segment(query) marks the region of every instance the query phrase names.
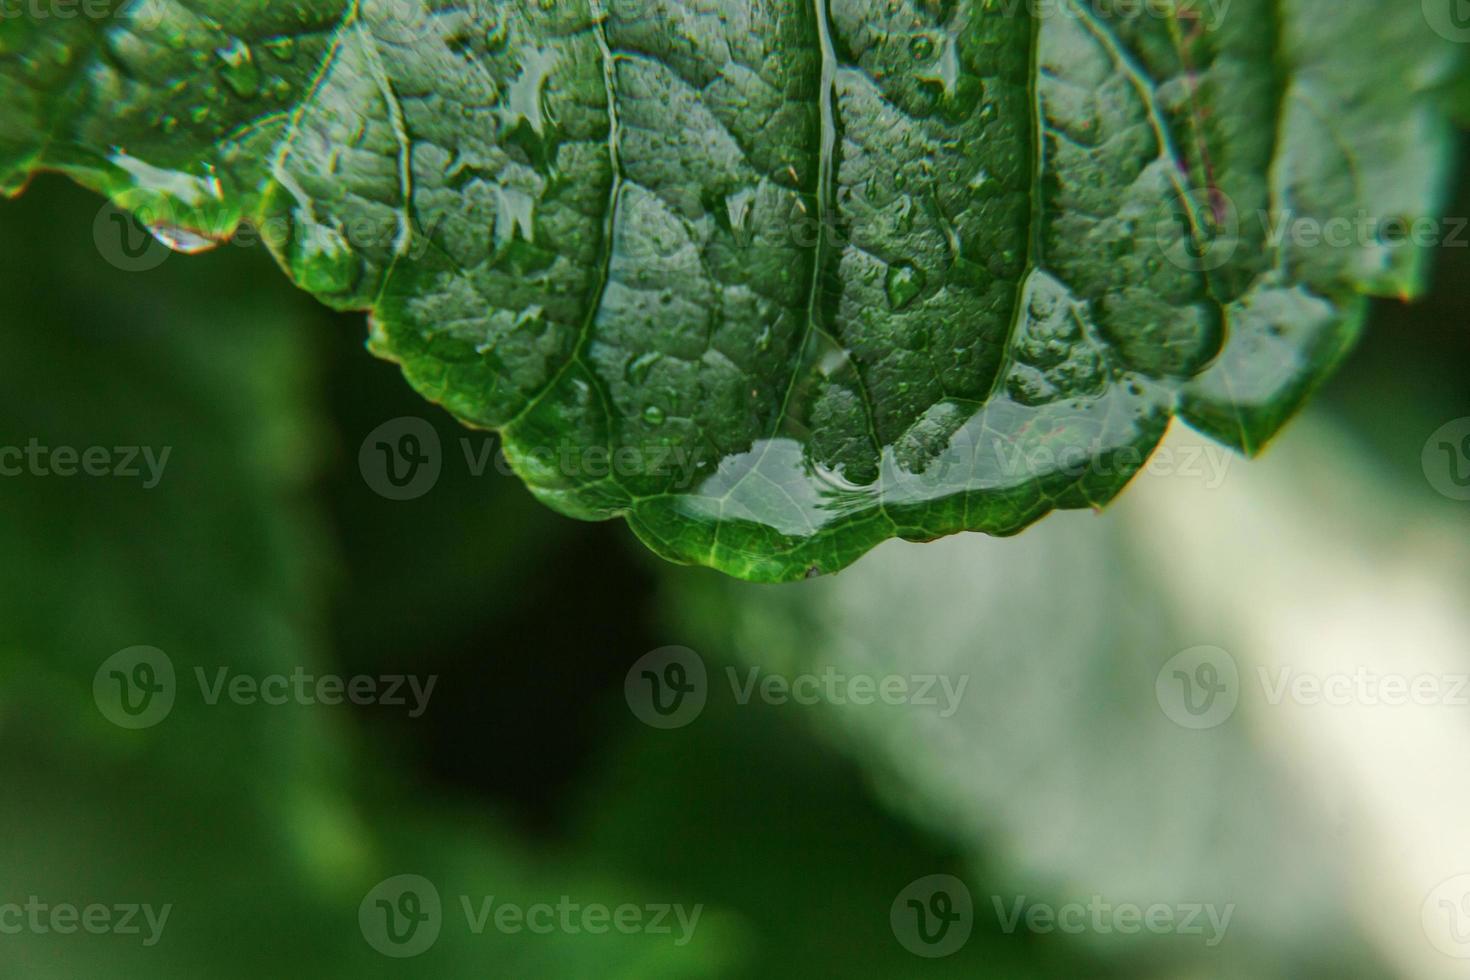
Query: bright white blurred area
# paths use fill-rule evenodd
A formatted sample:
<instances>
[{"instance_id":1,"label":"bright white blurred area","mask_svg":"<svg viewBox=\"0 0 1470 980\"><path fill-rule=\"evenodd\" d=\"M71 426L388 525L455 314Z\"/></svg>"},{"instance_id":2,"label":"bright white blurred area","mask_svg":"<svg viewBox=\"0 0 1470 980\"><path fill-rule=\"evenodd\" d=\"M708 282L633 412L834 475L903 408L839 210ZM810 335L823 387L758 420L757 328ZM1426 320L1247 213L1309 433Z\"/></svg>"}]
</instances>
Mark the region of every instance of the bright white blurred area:
<instances>
[{"instance_id":1,"label":"bright white blurred area","mask_svg":"<svg viewBox=\"0 0 1470 980\"><path fill-rule=\"evenodd\" d=\"M970 686L957 712L836 708L837 741L856 756L881 756L877 785L893 806L968 849L977 870L969 883L977 922L1001 923L1012 904L1125 903L1232 909L1224 938L1091 926L1069 938L1146 976L1289 977L1323 950L1364 966L1361 976L1470 977L1470 653L1470 555L1465 547L1470 508L1386 468L1322 415L1308 415L1259 460L1243 460L1177 425L1154 464L1106 512L1055 514L1013 540L966 535L925 545L891 543L844 574L775 596L740 590L737 647L750 662L811 671L832 664L853 673L968 675Z\"/></svg>"}]
</instances>

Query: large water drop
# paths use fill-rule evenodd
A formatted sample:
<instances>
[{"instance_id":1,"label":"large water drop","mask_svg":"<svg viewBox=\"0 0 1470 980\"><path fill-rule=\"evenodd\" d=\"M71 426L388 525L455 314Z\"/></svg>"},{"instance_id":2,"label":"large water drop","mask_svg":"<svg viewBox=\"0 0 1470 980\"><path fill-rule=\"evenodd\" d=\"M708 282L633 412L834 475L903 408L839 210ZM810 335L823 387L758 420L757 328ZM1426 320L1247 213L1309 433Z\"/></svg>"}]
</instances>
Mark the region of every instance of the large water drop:
<instances>
[{"instance_id":1,"label":"large water drop","mask_svg":"<svg viewBox=\"0 0 1470 980\"><path fill-rule=\"evenodd\" d=\"M886 294L890 308L895 311L902 310L911 304L921 293L926 283L926 277L923 271L908 263L897 263L889 268L886 280Z\"/></svg>"},{"instance_id":2,"label":"large water drop","mask_svg":"<svg viewBox=\"0 0 1470 980\"><path fill-rule=\"evenodd\" d=\"M215 54L221 63L220 74L227 87L238 96L242 98L252 98L258 93L260 85L260 72L249 46L241 39L234 39L230 44L216 49Z\"/></svg>"}]
</instances>

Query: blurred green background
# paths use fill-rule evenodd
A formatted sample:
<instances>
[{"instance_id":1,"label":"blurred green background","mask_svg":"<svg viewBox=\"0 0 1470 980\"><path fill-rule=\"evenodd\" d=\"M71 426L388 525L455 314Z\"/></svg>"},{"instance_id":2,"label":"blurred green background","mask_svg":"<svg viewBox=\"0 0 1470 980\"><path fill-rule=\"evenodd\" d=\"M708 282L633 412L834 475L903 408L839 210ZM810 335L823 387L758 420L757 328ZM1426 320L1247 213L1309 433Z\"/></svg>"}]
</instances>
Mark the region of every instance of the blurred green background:
<instances>
[{"instance_id":1,"label":"blurred green background","mask_svg":"<svg viewBox=\"0 0 1470 980\"><path fill-rule=\"evenodd\" d=\"M1223 460L1219 481L1181 473L1145 476L1106 514L1060 514L1012 541L969 535L922 547L892 542L836 578L773 589L658 562L620 525L580 525L537 505L512 477L468 465L494 438L462 430L362 350L363 318L329 313L289 286L262 248L231 247L133 272L116 267L116 227L91 196L53 177L0 208L0 445L170 447L162 480L19 475L0 485L0 977L1365 977L1470 975L1435 933L1436 887L1470 870L1470 829L1463 820L1470 736L1467 708L1273 704L1256 676L1265 669L1453 675L1470 669L1467 649L1470 505L1437 493L1420 458L1431 432L1470 413L1470 254L1442 248L1433 294L1414 306L1381 303L1363 346L1313 407L1261 461ZM967 677L959 709L947 716L915 705L738 703L726 673ZM436 677L427 706L209 703L193 680L204 673ZM500 930L465 913L494 902L700 907L693 933ZM689 725L666 731L641 723L624 696L624 677L646 652L672 645L694 649L708 669L708 704ZM377 426L404 415L428 419L445 447L439 482L417 500L386 500L361 474L358 451ZM1202 644L1226 650L1240 670L1239 707L1223 724L1192 731L1164 711L1154 682L1172 656ZM165 720L135 731L111 723L94 696L94 676L113 653L142 644L164 650L178 674L176 701ZM1229 907L1224 937L1092 924L1076 931L1009 924L1010 910L1089 903ZM382 881L421 875L442 899L437 940L414 957L383 956L358 918ZM947 957L919 956L890 912L910 884L937 873L958 877L970 894L969 939ZM162 931L6 930L5 905L170 907Z\"/></svg>"}]
</instances>

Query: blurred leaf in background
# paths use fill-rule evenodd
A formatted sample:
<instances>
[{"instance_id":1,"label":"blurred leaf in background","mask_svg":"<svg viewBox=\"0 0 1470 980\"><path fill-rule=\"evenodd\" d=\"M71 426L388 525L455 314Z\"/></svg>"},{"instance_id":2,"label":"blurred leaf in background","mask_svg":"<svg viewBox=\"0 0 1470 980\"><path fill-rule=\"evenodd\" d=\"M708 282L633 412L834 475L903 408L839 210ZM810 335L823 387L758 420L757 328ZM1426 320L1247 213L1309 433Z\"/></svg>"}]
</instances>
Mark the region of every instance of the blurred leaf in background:
<instances>
[{"instance_id":1,"label":"blurred leaf in background","mask_svg":"<svg viewBox=\"0 0 1470 980\"><path fill-rule=\"evenodd\" d=\"M327 627L331 551L324 511L309 493L330 442L318 396L322 316L285 289L261 289L242 255L217 256L132 277L109 270L80 229L95 205L54 185L7 211L0 286L13 310L3 333L5 445L147 447L168 461L152 489L124 476L73 478L27 474L1 481L0 534L7 556L0 593L4 805L0 818L0 904L171 906L155 937L26 930L0 939L6 976L262 976L284 970L314 976L360 976L384 963L358 928L358 904L377 882L408 869L436 883L444 897L444 928L421 975L478 976L489 962L513 975L708 976L731 956L717 910L700 922L700 945L677 946L657 935L473 935L455 897L493 895L527 905L569 894L610 904L664 900L627 877L613 880L590 862L530 853L484 817L424 802L405 785L409 773L382 769L341 710L321 705L210 703L194 670L252 677L331 672ZM93 677L114 652L144 644L163 650L174 672L172 709L152 726L129 731L110 723ZM399 645L393 659L399 672L413 672L412 647Z\"/></svg>"}]
</instances>

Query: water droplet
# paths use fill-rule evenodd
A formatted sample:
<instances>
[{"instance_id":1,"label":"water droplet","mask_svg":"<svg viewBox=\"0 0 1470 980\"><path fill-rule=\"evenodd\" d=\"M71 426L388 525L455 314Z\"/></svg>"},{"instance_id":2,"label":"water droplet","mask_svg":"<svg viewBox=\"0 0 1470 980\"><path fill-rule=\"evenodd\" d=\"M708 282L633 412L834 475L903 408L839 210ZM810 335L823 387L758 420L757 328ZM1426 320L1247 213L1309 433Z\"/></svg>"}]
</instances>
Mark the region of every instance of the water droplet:
<instances>
[{"instance_id":1,"label":"water droplet","mask_svg":"<svg viewBox=\"0 0 1470 980\"><path fill-rule=\"evenodd\" d=\"M909 195L905 195L898 200L899 210L895 225L896 230L901 234L906 234L912 231L916 208L913 200Z\"/></svg>"},{"instance_id":2,"label":"water droplet","mask_svg":"<svg viewBox=\"0 0 1470 980\"><path fill-rule=\"evenodd\" d=\"M218 242L191 230L180 227L163 224L147 225L147 229L154 238L175 252L187 255L197 254L208 251L218 246Z\"/></svg>"},{"instance_id":3,"label":"water droplet","mask_svg":"<svg viewBox=\"0 0 1470 980\"><path fill-rule=\"evenodd\" d=\"M296 38L289 36L280 36L267 40L264 44L267 51L273 56L279 60L288 62L294 59L297 47Z\"/></svg>"},{"instance_id":4,"label":"water droplet","mask_svg":"<svg viewBox=\"0 0 1470 980\"><path fill-rule=\"evenodd\" d=\"M747 225L756 196L753 188L744 188L728 196L725 201L728 226L733 236L739 244L744 245L749 243L751 235Z\"/></svg>"},{"instance_id":5,"label":"water droplet","mask_svg":"<svg viewBox=\"0 0 1470 980\"><path fill-rule=\"evenodd\" d=\"M0 170L0 196L12 196L18 194L29 178L29 171L24 167L17 166L7 170Z\"/></svg>"},{"instance_id":6,"label":"water droplet","mask_svg":"<svg viewBox=\"0 0 1470 980\"><path fill-rule=\"evenodd\" d=\"M183 27L177 19L164 18L158 26L158 31L164 42L168 47L176 51L185 49L188 45L188 37Z\"/></svg>"},{"instance_id":7,"label":"water droplet","mask_svg":"<svg viewBox=\"0 0 1470 980\"><path fill-rule=\"evenodd\" d=\"M495 188L496 208L494 231L494 243L497 250L503 250L519 237L528 243L535 243L534 213L536 201L530 194L517 188L497 184Z\"/></svg>"},{"instance_id":8,"label":"water droplet","mask_svg":"<svg viewBox=\"0 0 1470 980\"><path fill-rule=\"evenodd\" d=\"M642 385L646 379L652 366L660 360L662 356L659 352L648 351L641 354L630 360L626 366L624 374L626 380L633 385Z\"/></svg>"},{"instance_id":9,"label":"water droplet","mask_svg":"<svg viewBox=\"0 0 1470 980\"><path fill-rule=\"evenodd\" d=\"M664 410L655 405L648 405L643 412L643 418L646 423L652 426L660 426L665 420L665 414Z\"/></svg>"},{"instance_id":10,"label":"water droplet","mask_svg":"<svg viewBox=\"0 0 1470 980\"><path fill-rule=\"evenodd\" d=\"M544 308L538 305L532 305L518 312L514 325L514 330L523 330L541 321L545 313Z\"/></svg>"},{"instance_id":11,"label":"water droplet","mask_svg":"<svg viewBox=\"0 0 1470 980\"><path fill-rule=\"evenodd\" d=\"M898 263L890 267L886 282L887 298L891 309L895 311L901 310L910 305L922 291L926 282L925 274L919 269L909 263Z\"/></svg>"},{"instance_id":12,"label":"water droplet","mask_svg":"<svg viewBox=\"0 0 1470 980\"><path fill-rule=\"evenodd\" d=\"M221 63L221 76L225 84L240 98L252 98L258 93L260 82L260 72L249 47L243 40L235 39L230 44L216 49L215 54Z\"/></svg>"},{"instance_id":13,"label":"water droplet","mask_svg":"<svg viewBox=\"0 0 1470 980\"><path fill-rule=\"evenodd\" d=\"M544 90L549 77L558 60L556 52L528 46L522 53L519 74L507 89L504 106L500 110L505 130L513 129L517 124L524 122L536 136L544 136L546 131L546 116L544 102Z\"/></svg>"},{"instance_id":14,"label":"water droplet","mask_svg":"<svg viewBox=\"0 0 1470 980\"><path fill-rule=\"evenodd\" d=\"M225 200L222 187L212 168L203 176L153 166L122 151L117 151L108 160L127 174L134 188L140 192L193 209L211 208Z\"/></svg>"},{"instance_id":15,"label":"water droplet","mask_svg":"<svg viewBox=\"0 0 1470 980\"><path fill-rule=\"evenodd\" d=\"M508 40L508 28L505 19L498 19L487 29L485 37L485 48L488 54L497 54L505 48ZM494 16L493 13L486 16Z\"/></svg>"}]
</instances>

